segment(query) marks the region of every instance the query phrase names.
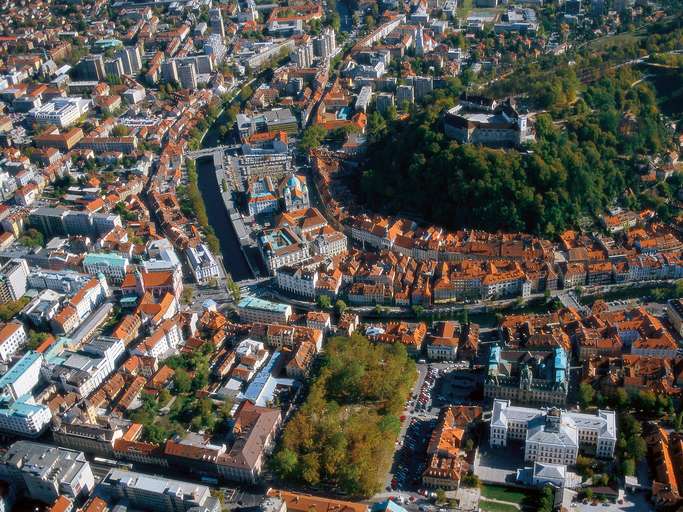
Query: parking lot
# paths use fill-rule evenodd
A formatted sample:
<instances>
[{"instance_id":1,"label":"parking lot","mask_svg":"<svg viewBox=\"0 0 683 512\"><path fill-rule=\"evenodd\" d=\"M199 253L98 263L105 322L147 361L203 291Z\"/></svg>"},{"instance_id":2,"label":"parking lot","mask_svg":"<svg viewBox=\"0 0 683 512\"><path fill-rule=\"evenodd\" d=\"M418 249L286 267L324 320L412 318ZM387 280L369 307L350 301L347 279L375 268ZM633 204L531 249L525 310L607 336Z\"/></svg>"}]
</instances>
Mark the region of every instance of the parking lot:
<instances>
[{"instance_id":1,"label":"parking lot","mask_svg":"<svg viewBox=\"0 0 683 512\"><path fill-rule=\"evenodd\" d=\"M414 492L418 490L421 480L421 475L425 468L426 460L426 448L436 421L438 410L432 407L432 392L440 371L425 363L419 363L417 367L419 374L413 393L406 404L405 411L401 418L403 427L396 442L396 449L393 463L387 479L386 492L403 491Z\"/></svg>"}]
</instances>

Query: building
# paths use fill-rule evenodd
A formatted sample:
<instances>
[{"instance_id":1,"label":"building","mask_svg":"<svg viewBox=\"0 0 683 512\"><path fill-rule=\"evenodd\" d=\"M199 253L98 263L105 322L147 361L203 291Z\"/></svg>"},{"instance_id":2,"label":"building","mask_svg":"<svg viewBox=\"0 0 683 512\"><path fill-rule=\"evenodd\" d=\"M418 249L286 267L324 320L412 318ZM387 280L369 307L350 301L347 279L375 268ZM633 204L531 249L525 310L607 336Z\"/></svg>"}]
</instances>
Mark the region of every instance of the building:
<instances>
[{"instance_id":1,"label":"building","mask_svg":"<svg viewBox=\"0 0 683 512\"><path fill-rule=\"evenodd\" d=\"M11 368L11 369L0 378L0 391L2 395L17 400L29 394L37 386L40 381L40 372L43 361L43 355L30 350L16 363Z\"/></svg>"},{"instance_id":2,"label":"building","mask_svg":"<svg viewBox=\"0 0 683 512\"><path fill-rule=\"evenodd\" d=\"M142 68L142 58L139 46L133 46L131 47L126 47L122 49L117 53L117 57L121 60L123 67L123 74L128 75L137 75Z\"/></svg>"},{"instance_id":3,"label":"building","mask_svg":"<svg viewBox=\"0 0 683 512\"><path fill-rule=\"evenodd\" d=\"M290 55L290 59L297 67L304 68L308 68L312 67L314 58L314 53L313 44L310 40L295 49Z\"/></svg>"},{"instance_id":4,"label":"building","mask_svg":"<svg viewBox=\"0 0 683 512\"><path fill-rule=\"evenodd\" d=\"M390 93L380 93L376 95L375 103L376 109L382 113L386 113L390 108L394 107L394 95Z\"/></svg>"},{"instance_id":5,"label":"building","mask_svg":"<svg viewBox=\"0 0 683 512\"><path fill-rule=\"evenodd\" d=\"M193 90L197 88L197 75L195 67L192 63L185 63L177 66L178 78L179 84L184 88Z\"/></svg>"},{"instance_id":6,"label":"building","mask_svg":"<svg viewBox=\"0 0 683 512\"><path fill-rule=\"evenodd\" d=\"M278 489L270 488L266 494L268 498L261 504L261 512L364 512L368 512L368 508L365 504L315 496Z\"/></svg>"},{"instance_id":7,"label":"building","mask_svg":"<svg viewBox=\"0 0 683 512\"><path fill-rule=\"evenodd\" d=\"M419 77L413 77L413 84L415 96L416 99L423 99L427 96L433 92L433 78L429 76L423 77L417 76Z\"/></svg>"},{"instance_id":8,"label":"building","mask_svg":"<svg viewBox=\"0 0 683 512\"><path fill-rule=\"evenodd\" d=\"M293 295L311 299L316 299L316 286L318 282L319 275L317 271L313 269L308 269L304 267L296 267L284 266L276 269L276 281L279 289Z\"/></svg>"},{"instance_id":9,"label":"building","mask_svg":"<svg viewBox=\"0 0 683 512\"><path fill-rule=\"evenodd\" d=\"M27 352L0 380L0 430L15 435L34 437L40 435L50 423L52 418L50 409L46 406L35 403L31 393L41 380L41 368L43 361L42 355L35 352Z\"/></svg>"},{"instance_id":10,"label":"building","mask_svg":"<svg viewBox=\"0 0 683 512\"><path fill-rule=\"evenodd\" d=\"M12 259L0 268L0 303L5 303L15 301L22 297L26 292L29 270L27 262L23 259Z\"/></svg>"},{"instance_id":11,"label":"building","mask_svg":"<svg viewBox=\"0 0 683 512\"><path fill-rule=\"evenodd\" d=\"M309 311L306 315L306 325L308 328L317 329L324 333L328 333L331 329L331 318L329 313L322 311Z\"/></svg>"},{"instance_id":12,"label":"building","mask_svg":"<svg viewBox=\"0 0 683 512\"><path fill-rule=\"evenodd\" d=\"M225 37L225 29L221 9L219 8L213 8L209 10L209 26L213 34L220 36L223 40Z\"/></svg>"},{"instance_id":13,"label":"building","mask_svg":"<svg viewBox=\"0 0 683 512\"><path fill-rule=\"evenodd\" d=\"M112 283L121 283L127 274L129 267L129 262L127 258L117 254L108 254L88 253L83 260L83 267L86 272L91 275L95 275L102 274L108 278Z\"/></svg>"},{"instance_id":14,"label":"building","mask_svg":"<svg viewBox=\"0 0 683 512\"><path fill-rule=\"evenodd\" d=\"M246 140L251 134L262 132L284 132L288 134L297 134L299 127L298 122L296 118L289 109L283 108L279 108L257 114L250 117L244 114L238 114L236 117L236 128L238 133L241 138Z\"/></svg>"},{"instance_id":15,"label":"building","mask_svg":"<svg viewBox=\"0 0 683 512\"><path fill-rule=\"evenodd\" d=\"M17 400L3 394L0 398L0 430L13 436L38 437L43 434L51 423L52 415L50 408L45 405L35 403L32 397L26 395Z\"/></svg>"},{"instance_id":16,"label":"building","mask_svg":"<svg viewBox=\"0 0 683 512\"><path fill-rule=\"evenodd\" d=\"M276 436L282 422L282 416L279 409L257 406L249 400L245 400L240 405L234 416L234 424L231 431L232 445L226 453L218 456L217 461L218 474L227 479L254 484L258 481L266 465L266 458L273 448Z\"/></svg>"},{"instance_id":17,"label":"building","mask_svg":"<svg viewBox=\"0 0 683 512\"><path fill-rule=\"evenodd\" d=\"M106 77L103 56L99 54L97 55L93 55L87 56L80 61L78 65L80 78L91 81L103 81Z\"/></svg>"},{"instance_id":18,"label":"building","mask_svg":"<svg viewBox=\"0 0 683 512\"><path fill-rule=\"evenodd\" d=\"M281 267L295 265L304 261L310 257L309 245L291 226L283 226L262 232L258 239L259 248L262 257L272 275Z\"/></svg>"},{"instance_id":19,"label":"building","mask_svg":"<svg viewBox=\"0 0 683 512\"><path fill-rule=\"evenodd\" d=\"M287 324L292 314L292 309L290 305L277 303L254 297L247 296L241 299L238 305L238 313L243 321L252 323L256 322L269 323L276 323Z\"/></svg>"},{"instance_id":20,"label":"building","mask_svg":"<svg viewBox=\"0 0 683 512\"><path fill-rule=\"evenodd\" d=\"M482 408L477 406L448 406L441 410L437 424L433 431L427 446L428 464L422 476L422 481L425 487L434 489L457 490L460 483L461 475L467 473L470 467L466 459L467 454L464 448L465 437L471 437L482 416Z\"/></svg>"},{"instance_id":21,"label":"building","mask_svg":"<svg viewBox=\"0 0 683 512\"><path fill-rule=\"evenodd\" d=\"M512 406L509 400L494 400L490 429L490 442L492 447L506 446L509 440L524 441L525 461L555 464L574 465L579 451L591 454L603 459L611 459L614 455L616 440L616 416L613 411L599 410L596 415L556 409L537 409Z\"/></svg>"},{"instance_id":22,"label":"building","mask_svg":"<svg viewBox=\"0 0 683 512\"><path fill-rule=\"evenodd\" d=\"M283 179L279 186L280 194L284 202L284 209L287 211L292 211L305 209L310 207L309 193L305 176L292 174Z\"/></svg>"},{"instance_id":23,"label":"building","mask_svg":"<svg viewBox=\"0 0 683 512\"><path fill-rule=\"evenodd\" d=\"M29 117L37 123L47 125L54 125L60 128L66 128L74 124L85 114L90 110L90 100L85 99L78 97L70 97L62 98L58 97L42 105L30 110Z\"/></svg>"},{"instance_id":24,"label":"building","mask_svg":"<svg viewBox=\"0 0 683 512\"><path fill-rule=\"evenodd\" d=\"M249 180L247 195L247 202L249 215L253 216L258 214L271 213L278 211L278 199L275 187L270 176L264 176L262 177L256 177Z\"/></svg>"},{"instance_id":25,"label":"building","mask_svg":"<svg viewBox=\"0 0 683 512\"><path fill-rule=\"evenodd\" d=\"M17 321L11 321L0 328L0 361L4 363L8 363L19 348L25 345L27 338L27 334L23 324Z\"/></svg>"},{"instance_id":26,"label":"building","mask_svg":"<svg viewBox=\"0 0 683 512\"><path fill-rule=\"evenodd\" d=\"M491 399L506 399L518 404L535 405L551 405L560 406L566 404L568 388L568 365L566 353L562 348L556 348L552 351L504 351L498 346L492 346L489 356L488 370L484 388L485 397Z\"/></svg>"},{"instance_id":27,"label":"building","mask_svg":"<svg viewBox=\"0 0 683 512\"><path fill-rule=\"evenodd\" d=\"M121 217L117 214L107 213L92 213L88 211L75 211L64 208L40 207L32 211L29 216L29 224L39 230L48 237L74 235L97 238L117 227L122 227Z\"/></svg>"},{"instance_id":28,"label":"building","mask_svg":"<svg viewBox=\"0 0 683 512\"><path fill-rule=\"evenodd\" d=\"M163 360L175 353L176 349L184 342L182 331L176 318L169 318L162 322L153 333L138 344L131 352L135 355L145 356L154 358L158 360Z\"/></svg>"},{"instance_id":29,"label":"building","mask_svg":"<svg viewBox=\"0 0 683 512\"><path fill-rule=\"evenodd\" d=\"M212 497L210 487L199 484L170 479L159 476L117 469L113 469L99 482L99 488L105 495L113 500L126 500L130 507L142 510L147 510L155 512L187 512L192 509L210 512L220 512L221 506L217 498Z\"/></svg>"},{"instance_id":30,"label":"building","mask_svg":"<svg viewBox=\"0 0 683 512\"><path fill-rule=\"evenodd\" d=\"M52 382L65 392L72 392L85 399L93 392L116 370L125 351L125 347L122 341L117 339L100 337L82 346L78 352L64 350L55 364L48 364L50 378Z\"/></svg>"},{"instance_id":31,"label":"building","mask_svg":"<svg viewBox=\"0 0 683 512\"><path fill-rule=\"evenodd\" d=\"M683 336L683 300L679 299L672 299L668 301L667 308L667 316L671 324L679 336Z\"/></svg>"},{"instance_id":32,"label":"building","mask_svg":"<svg viewBox=\"0 0 683 512\"><path fill-rule=\"evenodd\" d=\"M519 146L534 139L533 131L529 125L528 116L518 112L510 102L504 102L496 106L493 112L464 110L461 104L452 108L444 115L444 128L446 136L455 139L462 144L478 144L495 147Z\"/></svg>"},{"instance_id":33,"label":"building","mask_svg":"<svg viewBox=\"0 0 683 512\"><path fill-rule=\"evenodd\" d=\"M94 477L90 465L82 452L28 441L17 441L0 457L0 479L8 481L17 494L51 505L60 496L66 496L75 499L89 496L95 485Z\"/></svg>"},{"instance_id":34,"label":"building","mask_svg":"<svg viewBox=\"0 0 683 512\"><path fill-rule=\"evenodd\" d=\"M116 58L105 61L104 67L107 78L112 77L116 78L120 78L124 73L123 63L121 57L116 57Z\"/></svg>"},{"instance_id":35,"label":"building","mask_svg":"<svg viewBox=\"0 0 683 512\"><path fill-rule=\"evenodd\" d=\"M428 336L427 353L429 359L435 361L455 361L458 356L461 344L464 349L462 359L471 354L469 348L478 346L479 330L479 325L471 323L463 325L456 321L443 321L435 324L432 333Z\"/></svg>"},{"instance_id":36,"label":"building","mask_svg":"<svg viewBox=\"0 0 683 512\"><path fill-rule=\"evenodd\" d=\"M205 244L200 244L193 247L189 246L185 250L186 255L192 272L197 282L204 285L212 279L219 279L221 275L219 269L218 264L214 256Z\"/></svg>"},{"instance_id":37,"label":"building","mask_svg":"<svg viewBox=\"0 0 683 512\"><path fill-rule=\"evenodd\" d=\"M336 49L336 42L334 30L327 26L319 36L313 38L313 51L315 56L323 60L328 59L332 56Z\"/></svg>"},{"instance_id":38,"label":"building","mask_svg":"<svg viewBox=\"0 0 683 512\"><path fill-rule=\"evenodd\" d=\"M396 90L396 102L400 109L406 104L413 104L415 100L414 87L409 85L399 85Z\"/></svg>"},{"instance_id":39,"label":"building","mask_svg":"<svg viewBox=\"0 0 683 512\"><path fill-rule=\"evenodd\" d=\"M367 112L372 96L372 88L368 85L364 85L360 90L356 99L355 105L354 109L358 112L368 113Z\"/></svg>"}]
</instances>

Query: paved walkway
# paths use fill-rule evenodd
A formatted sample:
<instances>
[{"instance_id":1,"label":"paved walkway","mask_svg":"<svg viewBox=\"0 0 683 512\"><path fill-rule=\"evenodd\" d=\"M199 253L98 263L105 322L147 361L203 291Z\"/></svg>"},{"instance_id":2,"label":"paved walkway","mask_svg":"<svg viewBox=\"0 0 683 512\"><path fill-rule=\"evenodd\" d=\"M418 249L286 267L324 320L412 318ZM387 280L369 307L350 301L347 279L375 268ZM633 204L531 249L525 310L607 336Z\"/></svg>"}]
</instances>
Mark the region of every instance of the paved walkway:
<instances>
[{"instance_id":1,"label":"paved walkway","mask_svg":"<svg viewBox=\"0 0 683 512\"><path fill-rule=\"evenodd\" d=\"M491 498L487 498L481 497L479 502L483 501L487 502L486 501L510 506L515 508L519 510L521 510L521 506L519 504L511 502L495 499Z\"/></svg>"}]
</instances>

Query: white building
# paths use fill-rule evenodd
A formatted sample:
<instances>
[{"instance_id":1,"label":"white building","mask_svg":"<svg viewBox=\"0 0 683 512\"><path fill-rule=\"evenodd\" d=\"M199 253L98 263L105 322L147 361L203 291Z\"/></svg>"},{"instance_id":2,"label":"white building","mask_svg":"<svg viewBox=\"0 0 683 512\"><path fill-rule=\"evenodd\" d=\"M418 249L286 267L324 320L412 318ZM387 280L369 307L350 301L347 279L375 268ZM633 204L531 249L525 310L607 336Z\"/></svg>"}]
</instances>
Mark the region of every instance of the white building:
<instances>
[{"instance_id":1,"label":"white building","mask_svg":"<svg viewBox=\"0 0 683 512\"><path fill-rule=\"evenodd\" d=\"M27 341L27 334L23 324L17 321L13 321L6 324L0 329L0 361L5 363L9 362L11 358Z\"/></svg>"},{"instance_id":2,"label":"white building","mask_svg":"<svg viewBox=\"0 0 683 512\"><path fill-rule=\"evenodd\" d=\"M0 268L0 303L15 301L22 297L26 291L29 269L25 260L16 258L9 261Z\"/></svg>"},{"instance_id":3,"label":"white building","mask_svg":"<svg viewBox=\"0 0 683 512\"><path fill-rule=\"evenodd\" d=\"M436 338L431 340L427 346L427 353L430 361L455 361L457 358L457 353L459 342L458 338Z\"/></svg>"},{"instance_id":4,"label":"white building","mask_svg":"<svg viewBox=\"0 0 683 512\"><path fill-rule=\"evenodd\" d=\"M84 270L91 275L103 274L109 278L113 283L121 283L123 280L129 268L129 262L128 258L115 254L105 254L91 253L86 255L83 261Z\"/></svg>"},{"instance_id":5,"label":"white building","mask_svg":"<svg viewBox=\"0 0 683 512\"><path fill-rule=\"evenodd\" d=\"M60 128L66 128L76 123L90 108L90 100L85 99L78 97L67 97L65 98L56 98L49 102L33 109L29 112L29 116L37 123L46 125L50 124L58 126Z\"/></svg>"},{"instance_id":6,"label":"white building","mask_svg":"<svg viewBox=\"0 0 683 512\"><path fill-rule=\"evenodd\" d=\"M209 249L205 244L200 244L195 247L186 247L185 252L192 272L197 282L201 284L205 284L210 280L220 278L220 273L217 261Z\"/></svg>"},{"instance_id":7,"label":"white building","mask_svg":"<svg viewBox=\"0 0 683 512\"><path fill-rule=\"evenodd\" d=\"M52 415L50 408L45 405L35 403L32 397L20 400L15 400L3 395L0 399L0 430L11 434L30 437L36 437L43 433L51 423Z\"/></svg>"},{"instance_id":8,"label":"white building","mask_svg":"<svg viewBox=\"0 0 683 512\"><path fill-rule=\"evenodd\" d=\"M164 477L116 469L112 469L100 482L99 487L105 495L115 500L126 500L131 508L156 512L185 512L192 510L207 512L220 512L221 508L220 503L217 498L211 496L211 491L209 487L195 483L168 479Z\"/></svg>"},{"instance_id":9,"label":"white building","mask_svg":"<svg viewBox=\"0 0 683 512\"><path fill-rule=\"evenodd\" d=\"M167 319L159 325L159 326L151 335L146 338L133 349L132 353L138 355L153 357L162 360L168 357L174 353L178 346L182 345L184 341L181 328L175 319Z\"/></svg>"},{"instance_id":10,"label":"white building","mask_svg":"<svg viewBox=\"0 0 683 512\"><path fill-rule=\"evenodd\" d=\"M494 401L490 429L490 442L492 447L507 446L508 440L523 441L525 446L525 461L553 464L574 465L580 450L588 452L600 458L607 459L613 457L616 441L616 419L614 411L600 410L596 415L553 409L540 409L512 406L509 401L497 399Z\"/></svg>"},{"instance_id":11,"label":"white building","mask_svg":"<svg viewBox=\"0 0 683 512\"><path fill-rule=\"evenodd\" d=\"M534 134L528 122L528 116L521 114L510 104L502 103L496 107L493 112L482 111L474 112L464 112L460 104L448 111L444 117L444 128L446 136L457 140L461 143L481 144L494 147L519 146L534 139Z\"/></svg>"},{"instance_id":12,"label":"white building","mask_svg":"<svg viewBox=\"0 0 683 512\"><path fill-rule=\"evenodd\" d=\"M93 278L84 286L71 298L70 303L76 310L79 318L79 324L94 311L97 307L103 303L110 294L108 286L103 276L99 278Z\"/></svg>"},{"instance_id":13,"label":"white building","mask_svg":"<svg viewBox=\"0 0 683 512\"><path fill-rule=\"evenodd\" d=\"M40 290L49 289L64 294L74 294L88 282L93 278L89 275L80 273L74 271L66 270L58 271L41 269L37 267L30 268L30 273L27 278L28 287Z\"/></svg>"},{"instance_id":14,"label":"white building","mask_svg":"<svg viewBox=\"0 0 683 512\"><path fill-rule=\"evenodd\" d=\"M39 382L41 366L43 361L43 356L39 353L31 351L26 354L16 363L12 367L7 373L0 378L0 392L4 395L16 400L30 393Z\"/></svg>"},{"instance_id":15,"label":"white building","mask_svg":"<svg viewBox=\"0 0 683 512\"><path fill-rule=\"evenodd\" d=\"M315 290L318 280L318 271L286 266L276 269L276 280L278 288L290 294L311 299L315 299L316 295Z\"/></svg>"},{"instance_id":16,"label":"white building","mask_svg":"<svg viewBox=\"0 0 683 512\"><path fill-rule=\"evenodd\" d=\"M125 346L121 340L110 338L98 338L82 347L78 352L66 352L62 355L63 361L51 368L51 380L66 392L74 392L83 398L88 396L104 382L110 374L117 369L119 360L125 351Z\"/></svg>"},{"instance_id":17,"label":"white building","mask_svg":"<svg viewBox=\"0 0 683 512\"><path fill-rule=\"evenodd\" d=\"M50 409L46 406L35 403L31 393L41 380L40 375L43 358L41 354L34 352L29 352L0 379L0 430L14 434L29 436L36 436L42 433L50 423L52 417Z\"/></svg>"},{"instance_id":18,"label":"white building","mask_svg":"<svg viewBox=\"0 0 683 512\"><path fill-rule=\"evenodd\" d=\"M66 496L73 499L89 496L95 485L94 477L89 463L82 452L28 441L17 441L3 454L0 465L0 478L9 482L17 494L51 505L60 496Z\"/></svg>"}]
</instances>

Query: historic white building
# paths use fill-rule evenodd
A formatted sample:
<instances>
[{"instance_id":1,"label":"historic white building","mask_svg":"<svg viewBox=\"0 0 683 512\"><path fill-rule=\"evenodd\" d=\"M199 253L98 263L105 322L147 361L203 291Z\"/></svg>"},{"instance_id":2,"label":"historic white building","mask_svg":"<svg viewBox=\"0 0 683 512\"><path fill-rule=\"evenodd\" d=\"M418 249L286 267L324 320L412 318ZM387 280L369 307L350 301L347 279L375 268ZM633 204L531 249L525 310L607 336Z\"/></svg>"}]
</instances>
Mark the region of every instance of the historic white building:
<instances>
[{"instance_id":1,"label":"historic white building","mask_svg":"<svg viewBox=\"0 0 683 512\"><path fill-rule=\"evenodd\" d=\"M507 446L508 440L524 441L525 461L555 464L574 465L579 451L586 451L600 458L613 458L616 439L616 419L614 411L601 410L595 415L554 409L541 409L512 406L509 401L497 399L494 402L490 427L490 442L492 447L500 447Z\"/></svg>"}]
</instances>

